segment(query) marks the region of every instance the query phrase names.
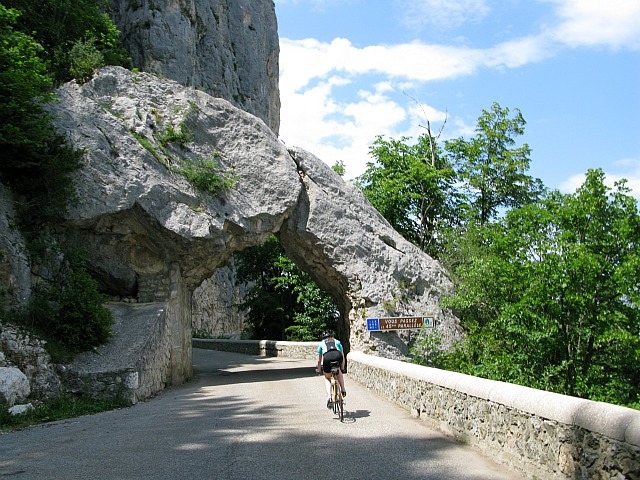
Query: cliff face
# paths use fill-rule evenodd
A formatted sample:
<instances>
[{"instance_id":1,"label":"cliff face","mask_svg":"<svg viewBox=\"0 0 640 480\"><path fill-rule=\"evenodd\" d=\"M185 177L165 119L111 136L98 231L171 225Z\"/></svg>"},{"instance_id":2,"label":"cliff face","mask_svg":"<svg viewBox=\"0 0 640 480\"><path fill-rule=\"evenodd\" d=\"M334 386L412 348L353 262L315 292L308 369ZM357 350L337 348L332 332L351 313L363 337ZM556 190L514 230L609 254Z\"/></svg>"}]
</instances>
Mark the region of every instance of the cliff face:
<instances>
[{"instance_id":1,"label":"cliff face","mask_svg":"<svg viewBox=\"0 0 640 480\"><path fill-rule=\"evenodd\" d=\"M260 118L277 134L280 122L279 69L279 47L275 7L272 0L112 0L111 17L123 34L123 40L131 55L133 67L171 79L185 86L190 86L208 93L215 97L224 98L239 108Z\"/></svg>"}]
</instances>

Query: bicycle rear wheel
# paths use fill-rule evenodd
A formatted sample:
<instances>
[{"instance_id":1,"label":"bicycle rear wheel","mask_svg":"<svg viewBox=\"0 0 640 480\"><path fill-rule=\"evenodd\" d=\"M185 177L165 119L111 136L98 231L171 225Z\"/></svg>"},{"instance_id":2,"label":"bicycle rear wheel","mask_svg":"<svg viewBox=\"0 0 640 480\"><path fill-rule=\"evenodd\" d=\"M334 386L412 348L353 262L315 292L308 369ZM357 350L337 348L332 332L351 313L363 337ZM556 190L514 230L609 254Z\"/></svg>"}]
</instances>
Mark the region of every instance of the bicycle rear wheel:
<instances>
[{"instance_id":1,"label":"bicycle rear wheel","mask_svg":"<svg viewBox=\"0 0 640 480\"><path fill-rule=\"evenodd\" d=\"M336 403L338 404L338 414L341 422L343 422L344 416L344 401L341 392L338 392L338 399Z\"/></svg>"},{"instance_id":2,"label":"bicycle rear wheel","mask_svg":"<svg viewBox=\"0 0 640 480\"><path fill-rule=\"evenodd\" d=\"M338 404L340 397L337 381L332 386L332 391L333 409L333 413L337 415L339 412L339 408Z\"/></svg>"}]
</instances>

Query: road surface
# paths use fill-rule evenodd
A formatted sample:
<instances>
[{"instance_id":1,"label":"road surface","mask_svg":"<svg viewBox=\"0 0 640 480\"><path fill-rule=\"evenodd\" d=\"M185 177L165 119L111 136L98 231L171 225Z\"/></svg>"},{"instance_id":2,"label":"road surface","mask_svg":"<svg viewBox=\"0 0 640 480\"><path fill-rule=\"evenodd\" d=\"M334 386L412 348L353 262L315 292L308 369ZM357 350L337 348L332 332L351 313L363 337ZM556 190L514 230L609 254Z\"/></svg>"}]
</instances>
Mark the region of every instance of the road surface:
<instances>
[{"instance_id":1,"label":"road surface","mask_svg":"<svg viewBox=\"0 0 640 480\"><path fill-rule=\"evenodd\" d=\"M510 480L525 478L520 474L496 464L473 448L457 444L391 403L345 377L348 394L345 420L343 424L327 408L322 378L314 373L315 361L252 356L194 348L194 379L187 384L167 389L154 398L129 408L32 427L21 431L0 435L0 478L25 480L78 480L281 479L349 479L402 480L423 479Z\"/></svg>"}]
</instances>

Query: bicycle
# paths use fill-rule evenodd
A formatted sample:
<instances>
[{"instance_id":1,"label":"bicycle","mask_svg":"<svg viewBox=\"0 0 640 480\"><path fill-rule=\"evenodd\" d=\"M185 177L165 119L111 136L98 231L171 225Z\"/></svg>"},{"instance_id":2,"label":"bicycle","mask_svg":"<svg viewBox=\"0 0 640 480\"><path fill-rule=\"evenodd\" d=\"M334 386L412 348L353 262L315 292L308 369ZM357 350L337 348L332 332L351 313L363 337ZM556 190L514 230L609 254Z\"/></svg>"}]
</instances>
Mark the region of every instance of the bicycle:
<instances>
[{"instance_id":1,"label":"bicycle","mask_svg":"<svg viewBox=\"0 0 640 480\"><path fill-rule=\"evenodd\" d=\"M336 362L331 362L331 395L333 406L333 413L339 416L341 422L343 422L344 416L344 398L338 380L338 376L340 369L339 362L335 361Z\"/></svg>"}]
</instances>

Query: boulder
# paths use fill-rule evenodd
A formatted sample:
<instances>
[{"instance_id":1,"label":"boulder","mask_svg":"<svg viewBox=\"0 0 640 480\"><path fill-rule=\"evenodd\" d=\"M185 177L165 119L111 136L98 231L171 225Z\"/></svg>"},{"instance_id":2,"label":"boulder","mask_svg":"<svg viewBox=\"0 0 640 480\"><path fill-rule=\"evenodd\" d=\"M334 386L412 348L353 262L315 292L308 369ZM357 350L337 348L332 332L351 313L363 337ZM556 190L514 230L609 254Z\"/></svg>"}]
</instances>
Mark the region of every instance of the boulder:
<instances>
[{"instance_id":1,"label":"boulder","mask_svg":"<svg viewBox=\"0 0 640 480\"><path fill-rule=\"evenodd\" d=\"M55 370L55 365L51 363L51 359L45 348L45 342L26 333L21 329L13 325L3 324L0 330L0 366L13 367L17 368L28 378L31 397L40 400L56 397L60 392L60 382Z\"/></svg>"},{"instance_id":2,"label":"boulder","mask_svg":"<svg viewBox=\"0 0 640 480\"><path fill-rule=\"evenodd\" d=\"M33 405L30 403L26 404L20 405L15 405L12 407L8 409L9 413L12 415L17 415L21 414L26 413L34 409Z\"/></svg>"},{"instance_id":3,"label":"boulder","mask_svg":"<svg viewBox=\"0 0 640 480\"><path fill-rule=\"evenodd\" d=\"M17 403L25 400L30 395L30 387L29 382L25 374L21 372L18 368L12 367L0 367L0 404L5 404L11 407Z\"/></svg>"}]
</instances>

